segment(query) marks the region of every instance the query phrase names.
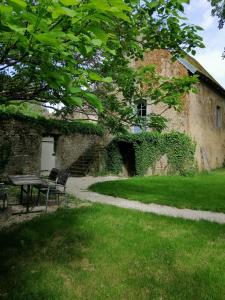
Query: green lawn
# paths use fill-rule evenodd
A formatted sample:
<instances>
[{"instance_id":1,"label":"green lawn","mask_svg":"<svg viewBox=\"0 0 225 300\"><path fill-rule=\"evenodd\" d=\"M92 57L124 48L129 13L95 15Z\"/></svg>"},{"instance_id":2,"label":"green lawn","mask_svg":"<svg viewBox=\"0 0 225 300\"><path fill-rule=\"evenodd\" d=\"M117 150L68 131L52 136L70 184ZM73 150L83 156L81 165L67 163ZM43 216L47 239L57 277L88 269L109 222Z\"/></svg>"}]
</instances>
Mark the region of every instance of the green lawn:
<instances>
[{"instance_id":1,"label":"green lawn","mask_svg":"<svg viewBox=\"0 0 225 300\"><path fill-rule=\"evenodd\" d=\"M42 300L109 299L118 300L131 299L180 300L224 299L225 291L225 226L207 222L195 222L184 220L164 217L108 206L97 205L70 210L60 210L51 215L44 215L31 221L0 232L0 299L17 300Z\"/></svg>"},{"instance_id":2,"label":"green lawn","mask_svg":"<svg viewBox=\"0 0 225 300\"><path fill-rule=\"evenodd\" d=\"M116 197L120 197L132 200L137 200L146 203L155 203L184 208L216 211L225 213L225 169L198 175L193 177L171 176L161 176L141 177L137 177L126 180L98 183L91 186L90 190L107 195L111 195Z\"/></svg>"}]
</instances>

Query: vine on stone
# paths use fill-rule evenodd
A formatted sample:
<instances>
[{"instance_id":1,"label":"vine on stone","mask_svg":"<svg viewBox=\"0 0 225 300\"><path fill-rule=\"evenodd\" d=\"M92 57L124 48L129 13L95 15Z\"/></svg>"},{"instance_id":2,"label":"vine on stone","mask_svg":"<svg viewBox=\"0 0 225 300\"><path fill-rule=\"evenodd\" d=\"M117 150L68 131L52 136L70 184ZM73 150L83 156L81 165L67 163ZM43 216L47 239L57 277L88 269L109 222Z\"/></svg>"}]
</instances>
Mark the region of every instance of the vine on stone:
<instances>
[{"instance_id":1,"label":"vine on stone","mask_svg":"<svg viewBox=\"0 0 225 300\"><path fill-rule=\"evenodd\" d=\"M186 175L191 174L194 170L194 163L195 145L189 136L183 133L177 132L165 133L161 134L157 132L145 132L138 134L131 134L121 135L117 137L108 145L107 152L107 161L106 165L108 171L114 174L118 174L122 172L123 162L123 158L119 146L121 142L126 142L134 147L135 153L135 169L136 175L141 176L145 175L149 168L153 168L158 160L164 155L166 155L168 160L168 173L172 175L173 174Z\"/></svg>"}]
</instances>

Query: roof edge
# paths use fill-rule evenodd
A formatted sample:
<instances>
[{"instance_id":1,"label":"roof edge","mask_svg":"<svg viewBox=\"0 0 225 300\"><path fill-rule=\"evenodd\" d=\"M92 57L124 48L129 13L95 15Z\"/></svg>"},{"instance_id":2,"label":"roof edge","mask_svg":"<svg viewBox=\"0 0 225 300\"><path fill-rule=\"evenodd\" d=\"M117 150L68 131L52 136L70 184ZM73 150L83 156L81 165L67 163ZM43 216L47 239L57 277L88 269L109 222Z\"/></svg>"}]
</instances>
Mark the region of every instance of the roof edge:
<instances>
[{"instance_id":1,"label":"roof edge","mask_svg":"<svg viewBox=\"0 0 225 300\"><path fill-rule=\"evenodd\" d=\"M208 83L209 83L224 96L225 96L225 88L219 83L214 78L196 59L191 56L187 54L186 55L184 58L178 58L178 61L192 74L198 74L202 80L203 80Z\"/></svg>"}]
</instances>

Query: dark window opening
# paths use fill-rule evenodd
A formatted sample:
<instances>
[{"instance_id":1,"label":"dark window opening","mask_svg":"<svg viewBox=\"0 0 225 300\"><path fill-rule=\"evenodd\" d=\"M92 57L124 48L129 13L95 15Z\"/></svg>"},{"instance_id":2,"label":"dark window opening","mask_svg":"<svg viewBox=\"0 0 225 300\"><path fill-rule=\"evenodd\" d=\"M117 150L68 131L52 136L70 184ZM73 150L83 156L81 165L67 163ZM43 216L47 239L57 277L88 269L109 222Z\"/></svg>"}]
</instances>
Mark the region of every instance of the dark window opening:
<instances>
[{"instance_id":1,"label":"dark window opening","mask_svg":"<svg viewBox=\"0 0 225 300\"><path fill-rule=\"evenodd\" d=\"M221 128L222 126L222 110L220 106L216 106L216 126L217 128Z\"/></svg>"},{"instance_id":2,"label":"dark window opening","mask_svg":"<svg viewBox=\"0 0 225 300\"><path fill-rule=\"evenodd\" d=\"M144 101L140 103L137 105L137 115L140 117L146 117L147 113L147 105L146 101Z\"/></svg>"}]
</instances>

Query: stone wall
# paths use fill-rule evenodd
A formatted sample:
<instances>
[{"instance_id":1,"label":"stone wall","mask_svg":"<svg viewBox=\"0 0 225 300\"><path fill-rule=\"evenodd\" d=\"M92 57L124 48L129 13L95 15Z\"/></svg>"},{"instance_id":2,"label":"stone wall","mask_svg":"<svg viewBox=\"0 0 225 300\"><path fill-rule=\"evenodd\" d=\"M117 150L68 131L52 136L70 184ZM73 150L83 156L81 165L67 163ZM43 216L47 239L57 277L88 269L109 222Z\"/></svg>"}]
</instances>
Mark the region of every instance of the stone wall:
<instances>
[{"instance_id":1,"label":"stone wall","mask_svg":"<svg viewBox=\"0 0 225 300\"><path fill-rule=\"evenodd\" d=\"M198 90L197 94L190 93L183 97L183 112L177 112L173 109L169 109L163 114L169 121L166 131L176 130L190 135L196 143L196 163L199 169L203 170L208 168L213 169L222 167L224 162L225 154L225 97L218 92L213 85L200 78L200 82L197 86ZM142 61L133 62L132 66L137 67L151 64L155 64L158 72L167 77L188 75L187 69L178 61L172 62L170 53L165 50L154 50L154 51L146 53ZM221 128L216 128L216 108L217 106L221 107L222 119L222 124ZM148 112L160 113L163 110L161 104L156 106L147 106ZM157 170L160 165L163 172L167 166L161 162L157 166Z\"/></svg>"},{"instance_id":2,"label":"stone wall","mask_svg":"<svg viewBox=\"0 0 225 300\"><path fill-rule=\"evenodd\" d=\"M202 81L198 86L198 94L190 94L189 133L197 144L196 151L196 159L198 166L200 170L207 169L208 166L211 169L219 168L223 166L225 155L225 98L207 84ZM216 108L218 105L221 109L222 121L221 127L217 129L216 122Z\"/></svg>"},{"instance_id":3,"label":"stone wall","mask_svg":"<svg viewBox=\"0 0 225 300\"><path fill-rule=\"evenodd\" d=\"M84 153L88 151L92 151L92 146L97 145L104 147L104 143L106 143L106 140L102 137L95 135L87 135L77 133L72 135L67 136L63 135L64 136L59 136L56 142L56 167L60 169L61 168L68 168L73 163Z\"/></svg>"},{"instance_id":4,"label":"stone wall","mask_svg":"<svg viewBox=\"0 0 225 300\"><path fill-rule=\"evenodd\" d=\"M70 167L71 164L75 161L86 151L93 145L97 145L104 146L104 143L108 143L107 139L94 134L86 134L74 133L70 135L61 135L56 132L58 131L50 132L46 131L45 128L39 125L32 126L31 122L26 122L13 119L8 120L0 120L0 155L1 159L0 166L0 173L2 178L4 178L8 175L13 174L24 174L39 173L41 165L41 152L42 136L53 136L55 140L56 152L56 167L61 169Z\"/></svg>"},{"instance_id":5,"label":"stone wall","mask_svg":"<svg viewBox=\"0 0 225 300\"><path fill-rule=\"evenodd\" d=\"M23 123L16 120L13 119L9 120L1 120L0 133L0 155L1 159L0 170L1 175L20 174L35 173L39 171L40 165L41 145L42 133L41 135L42 129L40 128L33 128L27 123Z\"/></svg>"},{"instance_id":6,"label":"stone wall","mask_svg":"<svg viewBox=\"0 0 225 300\"><path fill-rule=\"evenodd\" d=\"M188 72L184 66L178 61L172 61L169 51L163 50L156 50L149 52L145 53L143 60L135 62L134 67L140 67L152 64L156 66L156 71L163 76L171 78L174 77L180 77L188 75ZM176 131L188 132L189 128L189 107L190 103L189 96L187 95L182 98L183 108L182 112L176 112L173 108L168 110L163 114L168 120L168 127L165 131L178 130ZM161 114L165 109L165 105L160 104L153 106L147 104L147 113L153 112L151 113Z\"/></svg>"}]
</instances>

